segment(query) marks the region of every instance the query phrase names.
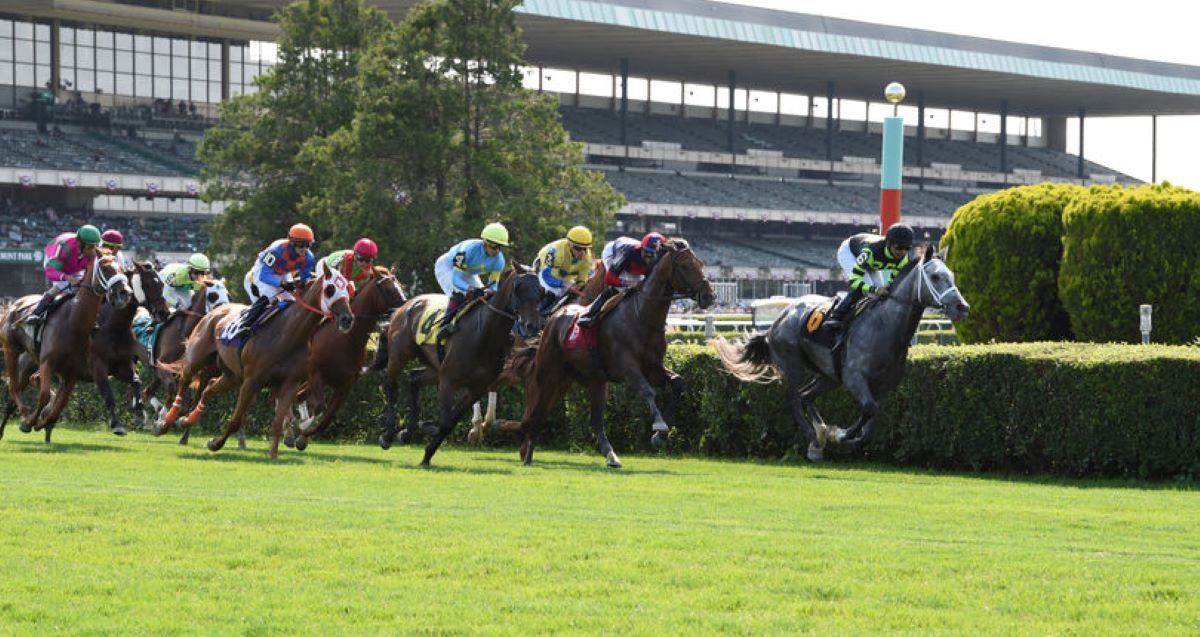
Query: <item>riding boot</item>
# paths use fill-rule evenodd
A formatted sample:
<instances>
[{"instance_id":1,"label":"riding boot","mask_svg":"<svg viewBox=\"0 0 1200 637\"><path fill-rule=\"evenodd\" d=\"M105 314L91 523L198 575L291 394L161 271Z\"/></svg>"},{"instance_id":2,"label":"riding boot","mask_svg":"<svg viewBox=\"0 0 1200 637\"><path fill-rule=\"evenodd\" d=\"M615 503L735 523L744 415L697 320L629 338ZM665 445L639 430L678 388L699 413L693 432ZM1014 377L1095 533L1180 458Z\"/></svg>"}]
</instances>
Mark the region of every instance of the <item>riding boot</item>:
<instances>
[{"instance_id":1,"label":"riding boot","mask_svg":"<svg viewBox=\"0 0 1200 637\"><path fill-rule=\"evenodd\" d=\"M829 313L826 317L824 324L834 331L840 331L844 329L846 322L847 316L856 303L863 297L863 293L858 290L850 290Z\"/></svg>"},{"instance_id":2,"label":"riding boot","mask_svg":"<svg viewBox=\"0 0 1200 637\"><path fill-rule=\"evenodd\" d=\"M24 324L31 326L36 325L44 321L47 310L60 291L55 288L51 288L45 292L34 309L25 319Z\"/></svg>"},{"instance_id":3,"label":"riding boot","mask_svg":"<svg viewBox=\"0 0 1200 637\"><path fill-rule=\"evenodd\" d=\"M262 295L251 304L243 317L239 332L244 333L248 332L267 309L270 306L271 300L268 296Z\"/></svg>"},{"instance_id":4,"label":"riding boot","mask_svg":"<svg viewBox=\"0 0 1200 637\"><path fill-rule=\"evenodd\" d=\"M611 287L607 287L596 300L592 303L584 314L578 319L577 324L584 327L588 326L596 319L606 302L618 293L617 288Z\"/></svg>"},{"instance_id":5,"label":"riding boot","mask_svg":"<svg viewBox=\"0 0 1200 637\"><path fill-rule=\"evenodd\" d=\"M456 332L459 329L454 319L457 313L465 303L466 299L466 294L459 292L455 292L450 297L445 314L442 321L442 326L438 333L437 340L443 340Z\"/></svg>"}]
</instances>

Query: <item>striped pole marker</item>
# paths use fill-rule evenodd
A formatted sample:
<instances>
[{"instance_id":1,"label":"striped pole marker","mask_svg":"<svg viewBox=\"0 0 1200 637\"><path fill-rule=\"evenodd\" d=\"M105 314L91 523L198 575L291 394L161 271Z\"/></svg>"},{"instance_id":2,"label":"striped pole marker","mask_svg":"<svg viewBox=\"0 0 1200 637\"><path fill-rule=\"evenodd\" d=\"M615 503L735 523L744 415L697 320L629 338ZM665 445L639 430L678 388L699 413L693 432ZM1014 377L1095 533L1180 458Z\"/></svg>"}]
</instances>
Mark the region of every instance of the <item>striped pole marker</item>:
<instances>
[{"instance_id":1,"label":"striped pole marker","mask_svg":"<svg viewBox=\"0 0 1200 637\"><path fill-rule=\"evenodd\" d=\"M884 234L890 226L900 221L902 183L904 128L903 118L896 115L896 106L905 98L905 90L902 84L893 81L885 89L885 97L893 106L893 116L884 118L883 124L880 213L880 233Z\"/></svg>"}]
</instances>

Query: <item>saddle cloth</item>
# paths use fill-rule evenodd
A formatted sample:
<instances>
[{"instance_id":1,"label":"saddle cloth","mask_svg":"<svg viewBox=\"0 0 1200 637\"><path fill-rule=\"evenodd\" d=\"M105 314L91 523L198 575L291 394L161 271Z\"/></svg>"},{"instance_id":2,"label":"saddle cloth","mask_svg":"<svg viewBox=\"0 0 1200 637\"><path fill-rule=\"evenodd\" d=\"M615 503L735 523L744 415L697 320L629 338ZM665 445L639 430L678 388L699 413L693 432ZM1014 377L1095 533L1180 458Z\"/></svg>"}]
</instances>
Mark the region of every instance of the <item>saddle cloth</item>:
<instances>
[{"instance_id":1,"label":"saddle cloth","mask_svg":"<svg viewBox=\"0 0 1200 637\"><path fill-rule=\"evenodd\" d=\"M257 321L252 325L244 325L250 306L241 310L237 318L226 325L218 336L219 343L226 346L239 348L243 347L246 341L263 326L292 303L292 301L281 299L261 314Z\"/></svg>"}]
</instances>

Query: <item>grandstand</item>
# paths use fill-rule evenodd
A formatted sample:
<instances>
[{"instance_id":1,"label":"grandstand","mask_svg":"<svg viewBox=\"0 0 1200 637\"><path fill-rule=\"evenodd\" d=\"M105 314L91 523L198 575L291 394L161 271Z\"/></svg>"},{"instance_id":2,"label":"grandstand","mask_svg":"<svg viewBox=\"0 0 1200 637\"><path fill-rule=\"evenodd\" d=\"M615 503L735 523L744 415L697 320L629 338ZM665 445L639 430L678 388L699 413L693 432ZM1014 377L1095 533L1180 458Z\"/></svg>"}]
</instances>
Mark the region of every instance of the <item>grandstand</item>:
<instances>
[{"instance_id":1,"label":"grandstand","mask_svg":"<svg viewBox=\"0 0 1200 637\"><path fill-rule=\"evenodd\" d=\"M658 230L688 238L707 263L723 301L795 291L799 282L826 287L842 275L830 266L841 238L877 226L881 115L892 109L879 101L883 85L894 80L907 84L911 100L898 110L906 121L903 215L926 239L937 240L955 209L980 194L1013 185L1055 181L1079 183L1137 183L1135 178L1066 151L1068 117L1081 124L1089 116L1200 114L1200 68L694 0L527 0L517 11L528 47L527 87L558 94L562 121L571 138L584 143L585 166L598 170L628 199L612 234ZM205 246L204 221L223 207L197 202L195 143L215 118L220 100L255 90L252 79L273 66L276 28L267 18L286 0L183 2L168 0L74 0L70 3L17 0L0 8L0 271L15 282L51 233L85 217L122 228L144 254L185 252ZM371 3L400 19L416 0L376 0Z\"/></svg>"}]
</instances>

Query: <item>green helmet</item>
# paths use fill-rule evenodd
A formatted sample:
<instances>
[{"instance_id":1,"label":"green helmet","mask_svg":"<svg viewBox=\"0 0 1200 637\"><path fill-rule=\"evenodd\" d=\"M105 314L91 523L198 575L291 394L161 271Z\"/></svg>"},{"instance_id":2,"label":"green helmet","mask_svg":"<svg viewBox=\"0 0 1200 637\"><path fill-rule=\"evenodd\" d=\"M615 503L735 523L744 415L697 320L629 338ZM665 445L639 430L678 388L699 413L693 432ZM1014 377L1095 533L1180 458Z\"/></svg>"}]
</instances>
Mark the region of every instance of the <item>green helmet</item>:
<instances>
[{"instance_id":1,"label":"green helmet","mask_svg":"<svg viewBox=\"0 0 1200 637\"><path fill-rule=\"evenodd\" d=\"M501 223L489 223L481 232L481 238L487 241L503 246L509 246L509 235L507 230Z\"/></svg>"},{"instance_id":2,"label":"green helmet","mask_svg":"<svg viewBox=\"0 0 1200 637\"><path fill-rule=\"evenodd\" d=\"M99 229L92 225L88 224L79 228L76 234L76 238L81 244L96 246L100 244L102 239Z\"/></svg>"},{"instance_id":3,"label":"green helmet","mask_svg":"<svg viewBox=\"0 0 1200 637\"><path fill-rule=\"evenodd\" d=\"M207 272L211 270L211 264L209 258L205 255L201 253L196 253L189 256L187 263L189 268L196 271Z\"/></svg>"}]
</instances>

